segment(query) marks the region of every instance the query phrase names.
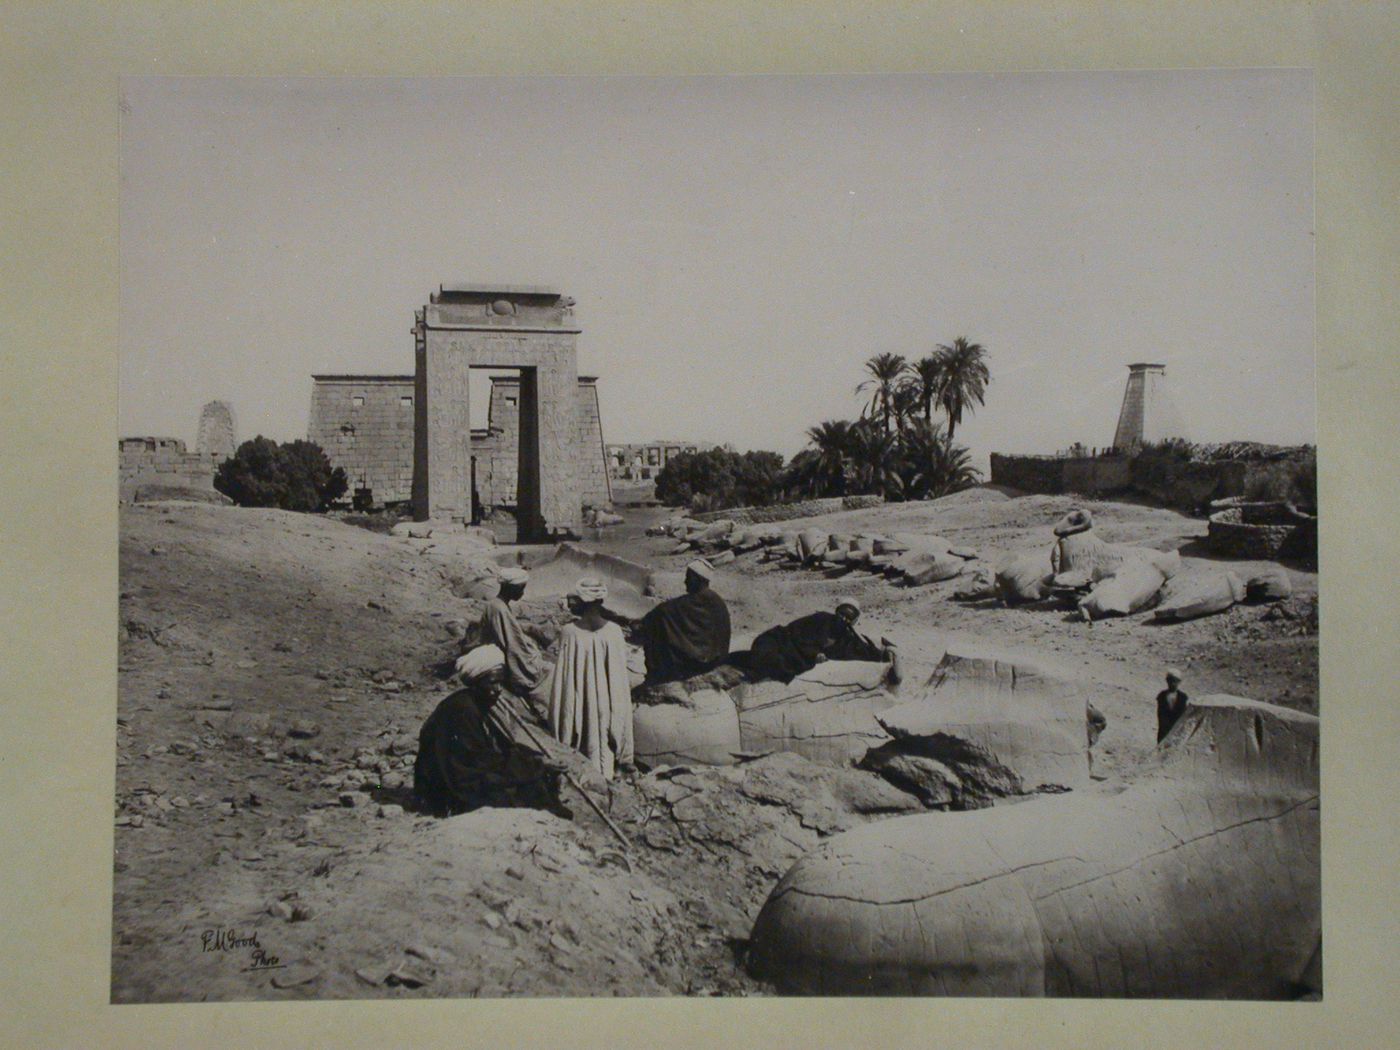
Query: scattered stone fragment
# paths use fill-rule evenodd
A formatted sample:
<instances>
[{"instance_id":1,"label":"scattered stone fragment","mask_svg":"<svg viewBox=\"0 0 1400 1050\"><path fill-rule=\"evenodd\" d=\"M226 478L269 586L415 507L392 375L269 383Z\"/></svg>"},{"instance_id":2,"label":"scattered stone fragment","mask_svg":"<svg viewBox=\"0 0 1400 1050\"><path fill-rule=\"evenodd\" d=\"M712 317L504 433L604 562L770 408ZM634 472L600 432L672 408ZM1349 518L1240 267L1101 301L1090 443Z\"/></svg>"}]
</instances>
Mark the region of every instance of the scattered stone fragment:
<instances>
[{"instance_id":1,"label":"scattered stone fragment","mask_svg":"<svg viewBox=\"0 0 1400 1050\"><path fill-rule=\"evenodd\" d=\"M397 804L380 804L377 809L377 816L383 818L390 818L402 816L405 812L402 806Z\"/></svg>"},{"instance_id":2,"label":"scattered stone fragment","mask_svg":"<svg viewBox=\"0 0 1400 1050\"><path fill-rule=\"evenodd\" d=\"M290 737L301 739L308 739L313 738L320 734L322 728L312 720L299 720L292 723L287 732Z\"/></svg>"},{"instance_id":3,"label":"scattered stone fragment","mask_svg":"<svg viewBox=\"0 0 1400 1050\"><path fill-rule=\"evenodd\" d=\"M339 794L338 799L342 807L351 808L355 808L363 805L369 801L369 797L366 793L359 791L344 791Z\"/></svg>"},{"instance_id":4,"label":"scattered stone fragment","mask_svg":"<svg viewBox=\"0 0 1400 1050\"><path fill-rule=\"evenodd\" d=\"M269 905L267 909L268 914L274 917L287 921L292 921L294 910L294 906L290 903L286 901L276 901Z\"/></svg>"},{"instance_id":5,"label":"scattered stone fragment","mask_svg":"<svg viewBox=\"0 0 1400 1050\"><path fill-rule=\"evenodd\" d=\"M524 873L522 869L517 866L512 865L507 867L505 870L505 874L510 877L519 880L524 880Z\"/></svg>"},{"instance_id":6,"label":"scattered stone fragment","mask_svg":"<svg viewBox=\"0 0 1400 1050\"><path fill-rule=\"evenodd\" d=\"M436 972L430 965L405 962L387 974L383 983L392 986L401 986L409 988L419 988L432 983L436 976Z\"/></svg>"},{"instance_id":7,"label":"scattered stone fragment","mask_svg":"<svg viewBox=\"0 0 1400 1050\"><path fill-rule=\"evenodd\" d=\"M283 989L295 987L307 984L319 977L320 970L308 964L294 964L288 966L272 978L273 987Z\"/></svg>"},{"instance_id":8,"label":"scattered stone fragment","mask_svg":"<svg viewBox=\"0 0 1400 1050\"><path fill-rule=\"evenodd\" d=\"M493 911L487 911L483 917L483 921L490 929L494 930L499 929L502 924L502 917Z\"/></svg>"}]
</instances>

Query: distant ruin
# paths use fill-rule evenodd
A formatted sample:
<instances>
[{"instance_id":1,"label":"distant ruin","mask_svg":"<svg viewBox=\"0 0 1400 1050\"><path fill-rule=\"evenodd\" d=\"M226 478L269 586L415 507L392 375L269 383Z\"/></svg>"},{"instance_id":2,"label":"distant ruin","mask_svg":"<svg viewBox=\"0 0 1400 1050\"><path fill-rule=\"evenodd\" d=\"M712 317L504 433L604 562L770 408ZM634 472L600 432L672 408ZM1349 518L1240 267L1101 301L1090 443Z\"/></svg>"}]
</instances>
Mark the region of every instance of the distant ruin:
<instances>
[{"instance_id":1,"label":"distant ruin","mask_svg":"<svg viewBox=\"0 0 1400 1050\"><path fill-rule=\"evenodd\" d=\"M205 404L201 411L195 452L214 455L220 459L232 457L238 448L236 421L232 405L224 401L215 400Z\"/></svg>"},{"instance_id":2,"label":"distant ruin","mask_svg":"<svg viewBox=\"0 0 1400 1050\"><path fill-rule=\"evenodd\" d=\"M595 378L577 375L577 328L571 320L574 300L553 289L538 286L442 285L414 315L415 369L413 375L314 375L310 435L326 452L333 465L344 467L359 506L410 502L416 520L474 522L486 507L509 507L515 512L521 542L576 531L582 524L584 506L607 506L611 498ZM471 371L515 371L513 376L494 376L486 426L473 429L470 406Z\"/></svg>"},{"instance_id":3,"label":"distant ruin","mask_svg":"<svg viewBox=\"0 0 1400 1050\"><path fill-rule=\"evenodd\" d=\"M1147 444L1157 443L1170 438L1185 438L1185 428L1170 396L1165 379L1166 365L1153 363L1135 363L1129 365L1129 375L1112 446L1126 453Z\"/></svg>"},{"instance_id":4,"label":"distant ruin","mask_svg":"<svg viewBox=\"0 0 1400 1050\"><path fill-rule=\"evenodd\" d=\"M188 452L183 440L172 437L145 436L119 438L119 502L133 502L142 488L163 489L193 489L212 492L215 472L219 463L229 457L207 452Z\"/></svg>"},{"instance_id":5,"label":"distant ruin","mask_svg":"<svg viewBox=\"0 0 1400 1050\"><path fill-rule=\"evenodd\" d=\"M415 376L408 375L314 375L309 438L325 451L333 467L345 468L354 500L365 507L404 504L411 502L414 464ZM497 509L516 511L519 464L519 424L520 380L514 376L492 376L486 426L471 429L471 478L480 514ZM578 382L577 407L579 474L583 506L601 507L611 503L611 489L603 455L602 429L595 376L580 376Z\"/></svg>"},{"instance_id":6,"label":"distant ruin","mask_svg":"<svg viewBox=\"0 0 1400 1050\"><path fill-rule=\"evenodd\" d=\"M606 447L607 467L610 477L616 480L652 480L667 463L680 454L708 450L715 446L711 443L661 440L651 442L628 444L611 444Z\"/></svg>"}]
</instances>

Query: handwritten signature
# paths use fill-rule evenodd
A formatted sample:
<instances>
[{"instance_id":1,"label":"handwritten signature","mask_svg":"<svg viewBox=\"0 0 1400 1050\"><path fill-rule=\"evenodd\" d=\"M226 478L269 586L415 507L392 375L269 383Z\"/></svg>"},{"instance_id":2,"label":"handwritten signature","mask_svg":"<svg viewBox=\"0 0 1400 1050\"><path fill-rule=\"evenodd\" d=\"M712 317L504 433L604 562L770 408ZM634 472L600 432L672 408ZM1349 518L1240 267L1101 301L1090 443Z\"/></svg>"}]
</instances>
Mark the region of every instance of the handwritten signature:
<instances>
[{"instance_id":1,"label":"handwritten signature","mask_svg":"<svg viewBox=\"0 0 1400 1050\"><path fill-rule=\"evenodd\" d=\"M244 950L248 952L249 965L243 968L241 972L249 972L272 969L285 968L278 956L268 953L261 944L256 931L244 933L232 928L218 927L204 930L201 934L201 952L231 952Z\"/></svg>"}]
</instances>

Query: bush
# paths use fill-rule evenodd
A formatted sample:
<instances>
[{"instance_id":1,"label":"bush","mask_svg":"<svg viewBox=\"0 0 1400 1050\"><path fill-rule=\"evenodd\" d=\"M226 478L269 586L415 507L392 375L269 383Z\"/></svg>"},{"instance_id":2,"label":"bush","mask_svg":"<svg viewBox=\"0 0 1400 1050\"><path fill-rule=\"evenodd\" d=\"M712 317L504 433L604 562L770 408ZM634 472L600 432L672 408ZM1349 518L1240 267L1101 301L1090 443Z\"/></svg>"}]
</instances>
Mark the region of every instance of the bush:
<instances>
[{"instance_id":1,"label":"bush","mask_svg":"<svg viewBox=\"0 0 1400 1050\"><path fill-rule=\"evenodd\" d=\"M1313 452L1301 457L1277 460L1253 466L1249 473L1244 495L1250 502L1289 502L1300 508L1311 509L1316 507L1316 458Z\"/></svg>"},{"instance_id":2,"label":"bush","mask_svg":"<svg viewBox=\"0 0 1400 1050\"><path fill-rule=\"evenodd\" d=\"M233 457L220 464L214 482L215 489L230 497L238 506L271 507L301 512L322 511L348 490L348 480L342 467L332 468L323 450L313 442L299 440L280 445L260 435L239 446Z\"/></svg>"},{"instance_id":3,"label":"bush","mask_svg":"<svg viewBox=\"0 0 1400 1050\"><path fill-rule=\"evenodd\" d=\"M656 498L663 503L674 506L687 506L697 512L726 509L737 506L766 506L778 501L782 494L783 458L777 453L761 451L738 453L731 449L719 448L681 454L671 459L656 476Z\"/></svg>"}]
</instances>

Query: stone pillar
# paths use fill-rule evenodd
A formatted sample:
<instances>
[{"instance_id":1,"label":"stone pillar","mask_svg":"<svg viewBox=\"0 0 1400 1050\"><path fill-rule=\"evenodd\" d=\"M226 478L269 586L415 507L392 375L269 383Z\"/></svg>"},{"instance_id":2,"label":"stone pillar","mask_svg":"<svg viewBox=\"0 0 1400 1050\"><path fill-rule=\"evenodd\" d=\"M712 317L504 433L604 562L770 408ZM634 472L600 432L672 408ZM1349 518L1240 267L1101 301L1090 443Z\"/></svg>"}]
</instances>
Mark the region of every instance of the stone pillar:
<instances>
[{"instance_id":1,"label":"stone pillar","mask_svg":"<svg viewBox=\"0 0 1400 1050\"><path fill-rule=\"evenodd\" d=\"M1130 373L1127 383L1113 442L1115 447L1121 450L1128 450L1140 446L1144 440L1145 422L1149 397L1149 376L1164 374L1165 364L1136 363L1129 365Z\"/></svg>"}]
</instances>

